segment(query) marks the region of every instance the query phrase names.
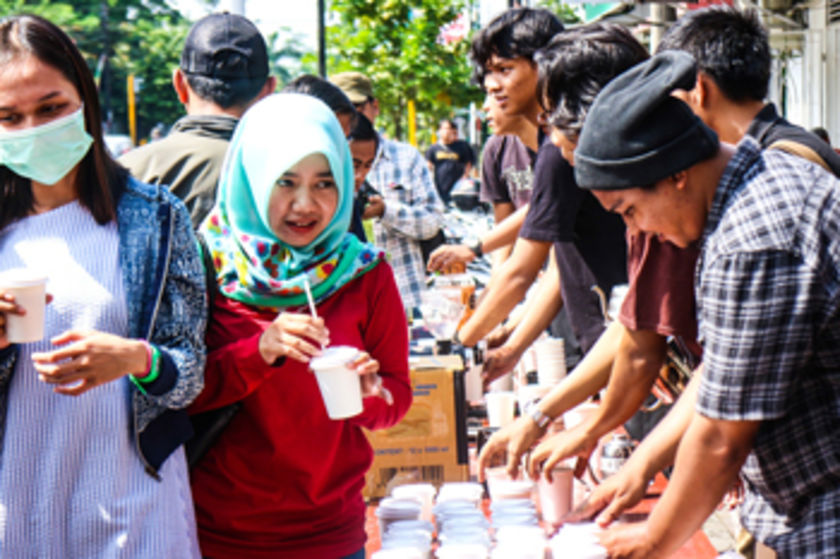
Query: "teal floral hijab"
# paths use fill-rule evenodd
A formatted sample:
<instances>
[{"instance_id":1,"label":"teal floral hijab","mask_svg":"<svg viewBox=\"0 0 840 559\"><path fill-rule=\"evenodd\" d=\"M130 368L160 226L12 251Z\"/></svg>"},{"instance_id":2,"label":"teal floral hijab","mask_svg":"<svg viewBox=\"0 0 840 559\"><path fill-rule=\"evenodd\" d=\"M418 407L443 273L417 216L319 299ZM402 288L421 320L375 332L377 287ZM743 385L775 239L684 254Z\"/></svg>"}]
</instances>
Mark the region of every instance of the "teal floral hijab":
<instances>
[{"instance_id":1,"label":"teal floral hijab","mask_svg":"<svg viewBox=\"0 0 840 559\"><path fill-rule=\"evenodd\" d=\"M227 153L218 188L216 204L198 230L206 240L213 260L220 292L229 298L254 306L278 308L305 305L304 279L308 278L316 302L322 301L349 282L372 269L384 255L348 232L352 212L354 176L350 151L338 120L326 105L313 97L296 94L276 94L263 99L248 110L236 128ZM336 211L326 228L309 244L303 247L291 247L276 237L269 224L269 199L278 179L301 159L313 153L323 154L328 162L339 194Z\"/></svg>"}]
</instances>

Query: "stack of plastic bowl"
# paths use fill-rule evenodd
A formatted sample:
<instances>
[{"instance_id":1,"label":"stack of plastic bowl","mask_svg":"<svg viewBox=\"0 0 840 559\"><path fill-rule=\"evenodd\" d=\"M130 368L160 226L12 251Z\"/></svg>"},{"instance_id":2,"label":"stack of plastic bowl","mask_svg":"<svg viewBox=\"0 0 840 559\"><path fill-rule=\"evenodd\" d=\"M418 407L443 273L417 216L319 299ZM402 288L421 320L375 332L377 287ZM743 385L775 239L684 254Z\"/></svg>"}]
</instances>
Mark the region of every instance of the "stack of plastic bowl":
<instances>
[{"instance_id":1,"label":"stack of plastic bowl","mask_svg":"<svg viewBox=\"0 0 840 559\"><path fill-rule=\"evenodd\" d=\"M414 499L398 499L391 497L381 499L375 513L379 520L380 534L386 534L389 526L393 522L409 520L419 520L423 506Z\"/></svg>"},{"instance_id":2,"label":"stack of plastic bowl","mask_svg":"<svg viewBox=\"0 0 840 559\"><path fill-rule=\"evenodd\" d=\"M486 546L471 544L451 544L449 545L443 545L438 548L436 555L438 559L487 559L488 553Z\"/></svg>"},{"instance_id":3,"label":"stack of plastic bowl","mask_svg":"<svg viewBox=\"0 0 840 559\"><path fill-rule=\"evenodd\" d=\"M538 526L527 526L511 525L502 527L496 531L496 545L491 555L491 559L545 559L547 541L544 531Z\"/></svg>"},{"instance_id":4,"label":"stack of plastic bowl","mask_svg":"<svg viewBox=\"0 0 840 559\"><path fill-rule=\"evenodd\" d=\"M420 518L428 522L432 522L432 510L437 490L432 484L426 483L416 483L412 484L407 484L394 487L391 491L391 496L400 499L412 499L418 501L422 506Z\"/></svg>"},{"instance_id":5,"label":"stack of plastic bowl","mask_svg":"<svg viewBox=\"0 0 840 559\"><path fill-rule=\"evenodd\" d=\"M370 559L424 559L424 555L418 550L410 548L393 548L391 549L381 549L375 552L371 555Z\"/></svg>"},{"instance_id":6,"label":"stack of plastic bowl","mask_svg":"<svg viewBox=\"0 0 840 559\"><path fill-rule=\"evenodd\" d=\"M416 556L422 559L430 559L434 529L431 523L423 520L400 520L389 523L385 533L381 534L382 550L404 550L412 556Z\"/></svg>"},{"instance_id":7,"label":"stack of plastic bowl","mask_svg":"<svg viewBox=\"0 0 840 559\"><path fill-rule=\"evenodd\" d=\"M496 541L499 541L499 533L510 527L523 527L530 528L539 526L539 520L536 508L531 500L527 499L511 499L507 500L497 501L491 504L492 524Z\"/></svg>"},{"instance_id":8,"label":"stack of plastic bowl","mask_svg":"<svg viewBox=\"0 0 840 559\"><path fill-rule=\"evenodd\" d=\"M476 557L480 559L486 559L490 548L489 523L479 507L483 493L483 488L480 484L471 482L444 483L438 493L436 505L433 510L436 522L440 546L438 552L438 558L459 558Z\"/></svg>"},{"instance_id":9,"label":"stack of plastic bowl","mask_svg":"<svg viewBox=\"0 0 840 559\"><path fill-rule=\"evenodd\" d=\"M434 509L438 532L438 540L442 546L463 545L480 545L488 550L490 544L490 540L488 531L489 523L479 508L469 501L452 499L436 505Z\"/></svg>"},{"instance_id":10,"label":"stack of plastic bowl","mask_svg":"<svg viewBox=\"0 0 840 559\"><path fill-rule=\"evenodd\" d=\"M471 502L476 508L480 503L484 490L481 484L474 482L448 482L441 485L436 498L436 503L440 504L450 500L462 500Z\"/></svg>"},{"instance_id":11,"label":"stack of plastic bowl","mask_svg":"<svg viewBox=\"0 0 840 559\"><path fill-rule=\"evenodd\" d=\"M607 559L607 551L598 543L597 535L601 528L589 521L588 523L565 523L555 536L550 540L549 545L554 558L573 557L577 559Z\"/></svg>"}]
</instances>

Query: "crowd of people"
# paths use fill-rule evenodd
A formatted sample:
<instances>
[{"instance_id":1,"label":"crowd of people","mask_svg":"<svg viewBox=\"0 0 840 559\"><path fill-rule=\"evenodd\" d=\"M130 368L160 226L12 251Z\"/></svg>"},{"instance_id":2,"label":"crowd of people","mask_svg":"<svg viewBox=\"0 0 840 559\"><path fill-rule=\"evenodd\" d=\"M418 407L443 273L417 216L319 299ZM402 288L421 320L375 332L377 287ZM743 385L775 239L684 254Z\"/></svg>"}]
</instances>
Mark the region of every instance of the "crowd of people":
<instances>
[{"instance_id":1,"label":"crowd of people","mask_svg":"<svg viewBox=\"0 0 840 559\"><path fill-rule=\"evenodd\" d=\"M426 152L378 134L375 84L362 72L298 77L276 94L264 38L249 20L233 14L214 14L195 23L186 39L172 85L186 112L166 137L113 159L103 141L98 95L91 72L70 36L44 18L24 14L0 19L0 273L24 267L49 277L43 340L12 344L7 337L7 318L28 312L0 286L0 557L265 557L362 559L366 538L362 487L374 455L363 431L395 426L411 406L408 323L418 312L428 273L493 253L494 271L476 309L454 336L465 347L486 339L492 347L483 377L488 383L510 371L544 330L560 332L581 355L571 374L481 448L479 471L502 455L515 476L527 452L527 475L549 475L556 463L574 456L584 466L600 438L636 415L673 352L694 371L690 382L660 423L633 435L645 439L622 469L599 486L568 519L596 518L604 530L599 537L611 558L667 558L697 530L729 491L742 487L741 521L749 539L783 557L830 557L840 554L840 450L833 434L840 415L840 158L825 140L783 119L767 100L771 55L767 32L754 11L712 6L692 11L671 26L653 54L619 24L597 23L566 29L548 9L511 8L474 34L470 53L494 135L477 161L448 118L440 122L440 142ZM482 197L492 205L496 226L475 243L436 245L453 185L480 167ZM362 413L339 421L328 416L309 362L329 346L350 346L363 400ZM613 522L641 499L654 474L673 465L670 483L648 519L635 523ZM550 422L599 392L598 411L576 427L545 436ZM616 319L606 326L600 297L629 284Z\"/></svg>"}]
</instances>

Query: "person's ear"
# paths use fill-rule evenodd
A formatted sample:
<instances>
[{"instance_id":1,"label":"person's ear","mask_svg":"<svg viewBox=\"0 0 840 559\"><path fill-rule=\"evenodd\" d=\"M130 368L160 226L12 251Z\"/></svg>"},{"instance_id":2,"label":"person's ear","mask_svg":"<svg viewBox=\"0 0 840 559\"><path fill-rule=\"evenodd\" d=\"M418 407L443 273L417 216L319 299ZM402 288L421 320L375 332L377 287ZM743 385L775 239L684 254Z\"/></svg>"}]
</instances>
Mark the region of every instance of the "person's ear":
<instances>
[{"instance_id":1,"label":"person's ear","mask_svg":"<svg viewBox=\"0 0 840 559\"><path fill-rule=\"evenodd\" d=\"M264 85L257 96L257 100L261 99L275 92L277 85L277 78L274 76L268 76Z\"/></svg>"},{"instance_id":2,"label":"person's ear","mask_svg":"<svg viewBox=\"0 0 840 559\"><path fill-rule=\"evenodd\" d=\"M712 78L705 73L701 71L698 74L697 83L694 89L696 93L697 99L696 105L707 112L717 91L717 86L712 79Z\"/></svg>"},{"instance_id":3,"label":"person's ear","mask_svg":"<svg viewBox=\"0 0 840 559\"><path fill-rule=\"evenodd\" d=\"M681 191L685 190L687 185L688 175L687 169L673 174L669 180L674 186L677 190Z\"/></svg>"},{"instance_id":4,"label":"person's ear","mask_svg":"<svg viewBox=\"0 0 840 559\"><path fill-rule=\"evenodd\" d=\"M380 113L380 109L379 105L378 100L377 98L373 98L371 102L372 110L374 117L378 117Z\"/></svg>"},{"instance_id":5,"label":"person's ear","mask_svg":"<svg viewBox=\"0 0 840 559\"><path fill-rule=\"evenodd\" d=\"M185 105L188 103L189 97L189 86L187 82L186 77L181 69L176 67L173 72L172 80L173 86L179 101L180 102Z\"/></svg>"}]
</instances>

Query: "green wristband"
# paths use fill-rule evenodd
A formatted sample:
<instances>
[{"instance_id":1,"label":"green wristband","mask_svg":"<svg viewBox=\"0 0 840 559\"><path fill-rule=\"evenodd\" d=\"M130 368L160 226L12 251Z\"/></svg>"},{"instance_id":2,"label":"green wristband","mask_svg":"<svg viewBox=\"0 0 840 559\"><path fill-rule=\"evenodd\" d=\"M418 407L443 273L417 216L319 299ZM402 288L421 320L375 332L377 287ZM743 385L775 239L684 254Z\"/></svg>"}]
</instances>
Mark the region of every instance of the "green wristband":
<instances>
[{"instance_id":1,"label":"green wristband","mask_svg":"<svg viewBox=\"0 0 840 559\"><path fill-rule=\"evenodd\" d=\"M131 381L143 394L147 394L145 386L154 382L160 376L160 351L153 345L149 344L151 351L151 362L149 372L146 376L141 379L139 379L133 375L128 375Z\"/></svg>"}]
</instances>

